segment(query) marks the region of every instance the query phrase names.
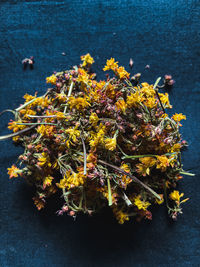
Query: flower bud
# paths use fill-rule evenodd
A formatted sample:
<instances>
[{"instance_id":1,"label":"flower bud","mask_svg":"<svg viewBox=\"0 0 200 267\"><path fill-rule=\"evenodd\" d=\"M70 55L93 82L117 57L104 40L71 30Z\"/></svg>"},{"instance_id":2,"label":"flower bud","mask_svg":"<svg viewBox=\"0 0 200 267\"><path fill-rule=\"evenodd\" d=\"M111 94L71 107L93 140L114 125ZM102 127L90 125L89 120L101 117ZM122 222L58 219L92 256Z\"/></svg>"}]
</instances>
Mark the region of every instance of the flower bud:
<instances>
[{"instance_id":1,"label":"flower bud","mask_svg":"<svg viewBox=\"0 0 200 267\"><path fill-rule=\"evenodd\" d=\"M75 214L75 212L74 211L70 211L69 214L70 216L74 216Z\"/></svg>"},{"instance_id":2,"label":"flower bud","mask_svg":"<svg viewBox=\"0 0 200 267\"><path fill-rule=\"evenodd\" d=\"M132 68L134 63L133 59L131 57L129 63L130 68Z\"/></svg>"}]
</instances>

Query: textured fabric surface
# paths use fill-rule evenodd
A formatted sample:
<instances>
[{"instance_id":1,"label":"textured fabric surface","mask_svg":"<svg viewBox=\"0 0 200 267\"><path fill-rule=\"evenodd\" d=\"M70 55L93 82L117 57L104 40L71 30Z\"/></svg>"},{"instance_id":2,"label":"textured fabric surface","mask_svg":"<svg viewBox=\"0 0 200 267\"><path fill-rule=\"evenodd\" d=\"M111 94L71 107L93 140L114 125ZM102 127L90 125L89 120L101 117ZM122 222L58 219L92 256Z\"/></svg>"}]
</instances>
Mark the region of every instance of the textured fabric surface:
<instances>
[{"instance_id":1,"label":"textured fabric surface","mask_svg":"<svg viewBox=\"0 0 200 267\"><path fill-rule=\"evenodd\" d=\"M58 217L55 212L60 203L51 202L52 206L41 212L37 211L32 202L33 191L20 179L8 180L7 170L16 160L22 149L13 145L11 140L0 142L0 149L0 206L0 267L84 266L200 266L200 214L199 210L200 194L199 180L200 176L200 116L200 52L199 48L200 38L200 2L196 0L179 1L149 0L145 1L137 0L113 0L35 1L0 0L0 110L8 108L16 108L22 101L22 96L27 92L31 94L38 90L38 96L46 90L45 77L50 75L54 70L58 71L69 68L75 64L79 63L79 56L88 52L95 58L94 71L97 71L99 79L104 77L102 68L107 58L114 57L128 69L129 57L134 59L134 72L143 72L143 80L153 83L158 76L162 76L167 73L172 74L176 82L174 88L169 92L174 111L184 113L187 117L181 130L184 137L189 142L189 147L183 154L184 169L196 173L195 177L186 176L179 184L179 188L191 200L184 205L184 214L180 216L177 222L172 222L168 219L165 208L160 207L153 212L153 221L149 222L145 221L140 224L131 221L124 225L118 225L112 215L108 212L90 218L82 216L77 218L75 222L68 216ZM22 70L21 59L34 55L35 65L34 70ZM11 118L11 114L6 114L1 117L0 135L8 133L6 129L7 121ZM144 69L146 64L150 65L151 69ZM67 53L64 57L61 52Z\"/></svg>"}]
</instances>

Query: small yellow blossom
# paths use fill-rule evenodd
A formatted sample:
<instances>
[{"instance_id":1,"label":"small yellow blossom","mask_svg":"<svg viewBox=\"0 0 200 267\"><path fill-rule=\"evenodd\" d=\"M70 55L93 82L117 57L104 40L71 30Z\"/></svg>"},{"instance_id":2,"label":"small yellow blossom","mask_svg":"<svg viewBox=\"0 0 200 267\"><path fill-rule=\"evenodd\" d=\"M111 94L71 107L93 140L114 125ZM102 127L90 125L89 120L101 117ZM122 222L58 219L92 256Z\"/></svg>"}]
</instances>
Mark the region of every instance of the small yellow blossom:
<instances>
[{"instance_id":1,"label":"small yellow blossom","mask_svg":"<svg viewBox=\"0 0 200 267\"><path fill-rule=\"evenodd\" d=\"M177 114L176 112L172 117L173 120L177 122L179 122L184 119L185 120L186 120L186 116L181 113Z\"/></svg>"},{"instance_id":2,"label":"small yellow blossom","mask_svg":"<svg viewBox=\"0 0 200 267\"><path fill-rule=\"evenodd\" d=\"M46 152L42 152L38 159L38 165L42 167L45 166L51 167L50 159L48 154Z\"/></svg>"},{"instance_id":3,"label":"small yellow blossom","mask_svg":"<svg viewBox=\"0 0 200 267\"><path fill-rule=\"evenodd\" d=\"M169 159L165 156L157 156L157 164L156 168L159 169L161 169L161 171L165 171L166 169L169 165Z\"/></svg>"},{"instance_id":4,"label":"small yellow blossom","mask_svg":"<svg viewBox=\"0 0 200 267\"><path fill-rule=\"evenodd\" d=\"M169 101L169 97L168 93L162 94L163 93L158 93L161 101L164 106L164 108L172 108L172 106L171 106Z\"/></svg>"},{"instance_id":5,"label":"small yellow blossom","mask_svg":"<svg viewBox=\"0 0 200 267\"><path fill-rule=\"evenodd\" d=\"M35 111L31 109L26 107L25 109L22 109L18 112L23 115L23 119L30 119L30 116L28 115L36 115L36 111Z\"/></svg>"},{"instance_id":6,"label":"small yellow blossom","mask_svg":"<svg viewBox=\"0 0 200 267\"><path fill-rule=\"evenodd\" d=\"M45 201L42 199L38 197L34 197L34 199L33 197L34 203L38 210L42 210L40 209L44 208L45 204Z\"/></svg>"},{"instance_id":7,"label":"small yellow blossom","mask_svg":"<svg viewBox=\"0 0 200 267\"><path fill-rule=\"evenodd\" d=\"M67 97L65 93L63 92L59 93L57 93L55 99L59 99L57 100L61 103L65 103L67 101Z\"/></svg>"},{"instance_id":8,"label":"small yellow blossom","mask_svg":"<svg viewBox=\"0 0 200 267\"><path fill-rule=\"evenodd\" d=\"M113 212L117 220L120 224L123 224L124 222L129 220L129 218L128 214L123 211L120 209L118 209L115 205L113 208Z\"/></svg>"},{"instance_id":9,"label":"small yellow blossom","mask_svg":"<svg viewBox=\"0 0 200 267\"><path fill-rule=\"evenodd\" d=\"M116 95L115 86L109 83L106 88L105 90L107 97L112 99L115 98Z\"/></svg>"},{"instance_id":10,"label":"small yellow blossom","mask_svg":"<svg viewBox=\"0 0 200 267\"><path fill-rule=\"evenodd\" d=\"M99 120L99 119L96 113L94 111L90 116L89 118L89 122L94 126L96 126Z\"/></svg>"},{"instance_id":11,"label":"small yellow blossom","mask_svg":"<svg viewBox=\"0 0 200 267\"><path fill-rule=\"evenodd\" d=\"M142 95L142 93L141 95L138 91L134 93L131 93L131 94L127 96L127 105L129 108L136 107L139 103L143 101L144 99Z\"/></svg>"},{"instance_id":12,"label":"small yellow blossom","mask_svg":"<svg viewBox=\"0 0 200 267\"><path fill-rule=\"evenodd\" d=\"M125 113L127 106L125 101L123 100L125 99L119 99L115 104L115 105L117 108L117 110L121 110L124 114Z\"/></svg>"},{"instance_id":13,"label":"small yellow blossom","mask_svg":"<svg viewBox=\"0 0 200 267\"><path fill-rule=\"evenodd\" d=\"M67 118L66 117L66 115L62 112L57 111L55 114L58 121L59 120Z\"/></svg>"},{"instance_id":14,"label":"small yellow blossom","mask_svg":"<svg viewBox=\"0 0 200 267\"><path fill-rule=\"evenodd\" d=\"M55 75L55 74L52 75L46 78L46 83L50 83L54 85L56 84L57 78Z\"/></svg>"},{"instance_id":15,"label":"small yellow blossom","mask_svg":"<svg viewBox=\"0 0 200 267\"><path fill-rule=\"evenodd\" d=\"M80 172L78 173L73 172L70 176L70 172L66 172L68 173L64 176L64 178L60 180L60 182L56 184L59 188L63 189L65 188L70 189L72 187L77 187L83 184L84 184L84 183L86 179L86 175L82 175L84 174Z\"/></svg>"},{"instance_id":16,"label":"small yellow blossom","mask_svg":"<svg viewBox=\"0 0 200 267\"><path fill-rule=\"evenodd\" d=\"M37 93L36 92L34 96L33 96L26 93L23 97L25 99L25 103L26 103L36 98Z\"/></svg>"},{"instance_id":17,"label":"small yellow blossom","mask_svg":"<svg viewBox=\"0 0 200 267\"><path fill-rule=\"evenodd\" d=\"M116 138L116 137L112 138L107 138L104 140L105 146L105 148L112 151L116 149L116 143L117 145Z\"/></svg>"},{"instance_id":18,"label":"small yellow blossom","mask_svg":"<svg viewBox=\"0 0 200 267\"><path fill-rule=\"evenodd\" d=\"M79 125L76 125L74 128L70 127L69 128L65 130L65 133L69 135L68 138L67 144L68 148L71 142L71 139L74 143L77 142L77 139L80 135L80 131L78 130L77 129Z\"/></svg>"},{"instance_id":19,"label":"small yellow blossom","mask_svg":"<svg viewBox=\"0 0 200 267\"><path fill-rule=\"evenodd\" d=\"M87 156L87 161L88 163L92 163L96 164L97 158L97 157L94 153L90 152Z\"/></svg>"},{"instance_id":20,"label":"small yellow blossom","mask_svg":"<svg viewBox=\"0 0 200 267\"><path fill-rule=\"evenodd\" d=\"M94 60L89 53L88 54L81 56L81 60L83 61L82 65L83 67L87 65L90 65L94 63Z\"/></svg>"},{"instance_id":21,"label":"small yellow blossom","mask_svg":"<svg viewBox=\"0 0 200 267\"><path fill-rule=\"evenodd\" d=\"M89 142L91 147L95 147L99 145L99 144L103 144L104 143L104 139L106 127L102 125L102 123L100 123L100 124L97 128L97 133L91 132L90 131L91 137L90 135L90 140Z\"/></svg>"},{"instance_id":22,"label":"small yellow blossom","mask_svg":"<svg viewBox=\"0 0 200 267\"><path fill-rule=\"evenodd\" d=\"M115 72L116 72L116 73L119 77L120 79L129 78L130 74L130 73L127 72L124 67L120 66L122 67L117 68Z\"/></svg>"},{"instance_id":23,"label":"small yellow blossom","mask_svg":"<svg viewBox=\"0 0 200 267\"><path fill-rule=\"evenodd\" d=\"M14 165L12 165L11 168L6 169L8 170L8 174L10 179L14 177L18 177L20 175L21 177L22 173L22 170L21 170Z\"/></svg>"},{"instance_id":24,"label":"small yellow blossom","mask_svg":"<svg viewBox=\"0 0 200 267\"><path fill-rule=\"evenodd\" d=\"M118 67L118 63L117 61L116 63L114 58L109 59L111 60L107 60L106 65L103 69L104 71L111 70L115 71Z\"/></svg>"},{"instance_id":25,"label":"small yellow blossom","mask_svg":"<svg viewBox=\"0 0 200 267\"><path fill-rule=\"evenodd\" d=\"M121 179L122 185L122 186L126 188L128 184L132 182L133 181L130 177L126 175L122 175L122 181ZM122 164L120 167L121 169L128 173L130 172L130 167L126 164Z\"/></svg>"},{"instance_id":26,"label":"small yellow blossom","mask_svg":"<svg viewBox=\"0 0 200 267\"><path fill-rule=\"evenodd\" d=\"M139 161L142 162L136 165L137 167L137 169L138 173L143 174L141 175L145 176L150 174L150 168L154 166L156 163L156 159L152 157L142 157L144 158L140 158Z\"/></svg>"},{"instance_id":27,"label":"small yellow blossom","mask_svg":"<svg viewBox=\"0 0 200 267\"><path fill-rule=\"evenodd\" d=\"M17 123L22 123L22 121L18 120L20 121L12 121L8 123L9 127L8 125L8 129L13 130L14 133L26 128L27 128L27 125L21 125Z\"/></svg>"},{"instance_id":28,"label":"small yellow blossom","mask_svg":"<svg viewBox=\"0 0 200 267\"><path fill-rule=\"evenodd\" d=\"M154 98L155 94L156 94L154 88L153 90L153 85L149 85L149 84L145 82L141 84L142 87L140 89L141 93L145 95L147 98L150 97Z\"/></svg>"},{"instance_id":29,"label":"small yellow blossom","mask_svg":"<svg viewBox=\"0 0 200 267\"><path fill-rule=\"evenodd\" d=\"M53 133L55 128L54 126L46 125L41 125L37 127L37 132L41 134L41 136L44 136L49 137L53 136Z\"/></svg>"},{"instance_id":30,"label":"small yellow blossom","mask_svg":"<svg viewBox=\"0 0 200 267\"><path fill-rule=\"evenodd\" d=\"M140 210L147 210L147 209L151 204L147 201L141 200L141 196L139 195L137 195L134 199L134 205Z\"/></svg>"},{"instance_id":31,"label":"small yellow blossom","mask_svg":"<svg viewBox=\"0 0 200 267\"><path fill-rule=\"evenodd\" d=\"M52 182L53 179L55 179L51 176L49 175L47 176L46 176L43 182L43 186L44 190L47 186L51 186Z\"/></svg>"},{"instance_id":32,"label":"small yellow blossom","mask_svg":"<svg viewBox=\"0 0 200 267\"><path fill-rule=\"evenodd\" d=\"M79 68L78 71L78 76L77 81L87 85L88 84L90 84L89 76L87 72L83 69Z\"/></svg>"},{"instance_id":33,"label":"small yellow blossom","mask_svg":"<svg viewBox=\"0 0 200 267\"><path fill-rule=\"evenodd\" d=\"M11 139L15 142L19 141L20 137L19 135L14 137Z\"/></svg>"},{"instance_id":34,"label":"small yellow blossom","mask_svg":"<svg viewBox=\"0 0 200 267\"><path fill-rule=\"evenodd\" d=\"M157 103L154 97L150 97L146 99L148 100L145 101L145 105L149 108L151 109L157 106Z\"/></svg>"},{"instance_id":35,"label":"small yellow blossom","mask_svg":"<svg viewBox=\"0 0 200 267\"><path fill-rule=\"evenodd\" d=\"M181 201L180 200L184 195L184 193L181 193L180 195L179 191L175 190L174 191L170 193L169 198L170 196L170 199L174 200L178 205L185 202L189 200L189 198L187 198Z\"/></svg>"},{"instance_id":36,"label":"small yellow blossom","mask_svg":"<svg viewBox=\"0 0 200 267\"><path fill-rule=\"evenodd\" d=\"M156 200L155 200L157 204L161 205L164 201L163 194L159 194L159 195L161 199L159 200L160 199L156 198Z\"/></svg>"},{"instance_id":37,"label":"small yellow blossom","mask_svg":"<svg viewBox=\"0 0 200 267\"><path fill-rule=\"evenodd\" d=\"M69 103L70 109L73 109L74 108L78 110L83 110L89 106L90 106L90 103L86 100L85 96L84 98L82 97L78 97L76 98L72 96L69 99Z\"/></svg>"},{"instance_id":38,"label":"small yellow blossom","mask_svg":"<svg viewBox=\"0 0 200 267\"><path fill-rule=\"evenodd\" d=\"M170 150L171 153L175 152L179 152L181 148L181 144L179 143L177 143L173 145Z\"/></svg>"}]
</instances>

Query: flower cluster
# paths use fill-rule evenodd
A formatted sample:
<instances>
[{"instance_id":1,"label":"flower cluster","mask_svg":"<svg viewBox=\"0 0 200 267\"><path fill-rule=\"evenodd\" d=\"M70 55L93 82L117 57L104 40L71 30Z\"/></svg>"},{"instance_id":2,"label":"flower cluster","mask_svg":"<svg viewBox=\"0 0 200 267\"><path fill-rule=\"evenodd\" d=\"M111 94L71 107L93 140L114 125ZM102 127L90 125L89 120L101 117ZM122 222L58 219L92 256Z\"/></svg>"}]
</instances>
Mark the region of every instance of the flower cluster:
<instances>
[{"instance_id":1,"label":"flower cluster","mask_svg":"<svg viewBox=\"0 0 200 267\"><path fill-rule=\"evenodd\" d=\"M10 178L21 176L30 184L35 185L36 193L33 199L38 211L46 205L48 197L54 194L63 197L63 207L58 211L59 215L66 213L74 217L80 212L91 214L98 211L107 205L111 208L116 218L121 224L133 217L139 220L143 218L152 219L151 209L152 205L159 205L165 202L172 217L181 212L180 204L187 200L179 201L183 195L176 191L172 191L183 173L180 152L187 143L181 139L179 131L180 121L187 118L181 114L176 114L171 117L164 110L171 107L168 94L160 92L157 87L158 81L152 86L146 82L136 84L130 78L130 74L112 58L107 61L104 71L112 70L114 74L113 78L107 75L107 79L99 81L95 79L96 75L89 70L94 61L93 57L88 54L81 57L82 64L75 66L70 70L55 73L45 80L52 85L43 96L31 95L26 94L24 104L14 110L15 120L9 122L8 128L14 131L9 136L24 147L24 153L18 157L21 162L19 168L14 165L7 170ZM173 200L176 204L173 209L168 203Z\"/></svg>"}]
</instances>

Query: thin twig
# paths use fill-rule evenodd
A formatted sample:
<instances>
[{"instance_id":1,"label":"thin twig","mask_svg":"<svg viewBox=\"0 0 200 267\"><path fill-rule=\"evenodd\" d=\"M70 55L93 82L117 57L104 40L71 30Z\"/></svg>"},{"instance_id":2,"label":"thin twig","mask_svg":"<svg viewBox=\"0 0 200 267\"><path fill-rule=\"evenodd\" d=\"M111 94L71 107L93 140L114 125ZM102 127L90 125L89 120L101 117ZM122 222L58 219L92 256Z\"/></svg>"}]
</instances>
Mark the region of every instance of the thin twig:
<instances>
[{"instance_id":1,"label":"thin twig","mask_svg":"<svg viewBox=\"0 0 200 267\"><path fill-rule=\"evenodd\" d=\"M53 123L49 123L41 122L42 123L36 122L38 123L15 123L18 125L51 125L56 126L58 125Z\"/></svg>"},{"instance_id":2,"label":"thin twig","mask_svg":"<svg viewBox=\"0 0 200 267\"><path fill-rule=\"evenodd\" d=\"M159 79L158 77L153 87L154 91L155 90L157 98L158 98L159 102L164 113L165 113L165 110L162 103L157 89L155 88L158 87L158 83L160 82L161 78L160 76Z\"/></svg>"},{"instance_id":3,"label":"thin twig","mask_svg":"<svg viewBox=\"0 0 200 267\"><path fill-rule=\"evenodd\" d=\"M15 133L9 134L8 135L0 136L0 141L10 138L17 136L29 131L37 126L35 125L30 126L32 127L26 128L24 129Z\"/></svg>"},{"instance_id":4,"label":"thin twig","mask_svg":"<svg viewBox=\"0 0 200 267\"><path fill-rule=\"evenodd\" d=\"M87 173L87 168L86 170L87 164L87 159L86 148L85 143L83 138L81 137L82 142L83 146L84 161L84 175L88 174Z\"/></svg>"},{"instance_id":5,"label":"thin twig","mask_svg":"<svg viewBox=\"0 0 200 267\"><path fill-rule=\"evenodd\" d=\"M3 110L1 113L0 111L0 116L6 112L10 112L14 114L15 116L16 112L14 110L6 109L7 110Z\"/></svg>"},{"instance_id":6,"label":"thin twig","mask_svg":"<svg viewBox=\"0 0 200 267\"><path fill-rule=\"evenodd\" d=\"M153 190L148 186L141 181L136 177L125 171L118 167L113 165L101 160L98 160L99 162L112 168L119 172L120 172L128 176L133 180L142 186L150 192L156 197L160 200L161 200L161 197Z\"/></svg>"}]
</instances>

